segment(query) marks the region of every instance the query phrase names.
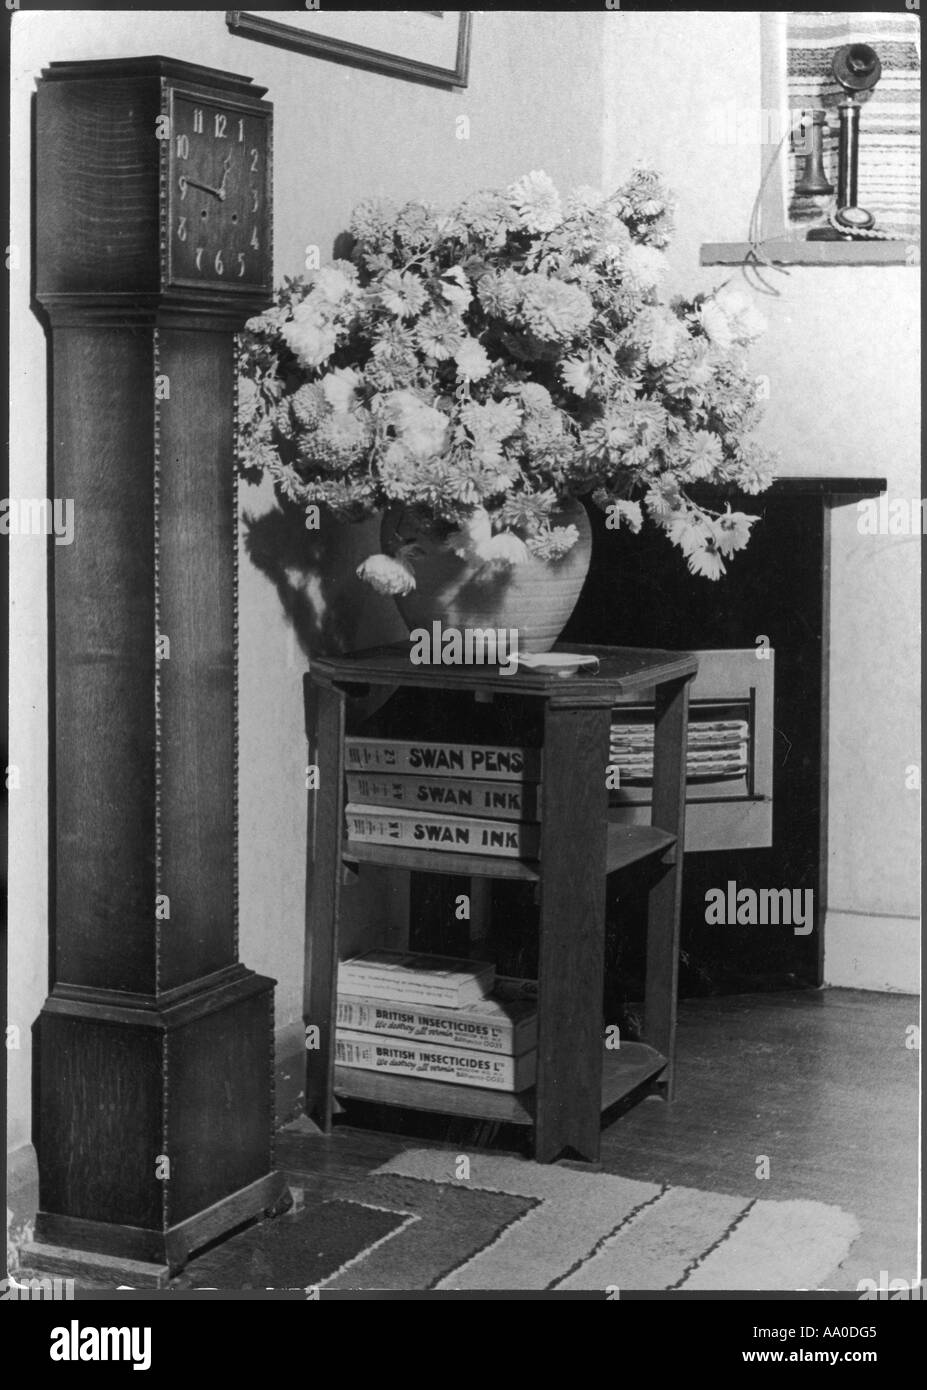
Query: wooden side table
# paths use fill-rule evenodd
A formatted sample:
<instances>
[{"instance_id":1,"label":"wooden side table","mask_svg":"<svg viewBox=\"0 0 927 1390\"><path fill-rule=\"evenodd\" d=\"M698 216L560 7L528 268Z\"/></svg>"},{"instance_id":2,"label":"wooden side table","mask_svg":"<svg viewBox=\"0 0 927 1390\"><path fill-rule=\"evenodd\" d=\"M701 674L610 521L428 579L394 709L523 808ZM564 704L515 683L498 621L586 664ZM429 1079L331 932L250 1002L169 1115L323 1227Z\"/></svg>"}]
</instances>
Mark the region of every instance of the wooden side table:
<instances>
[{"instance_id":1,"label":"wooden side table","mask_svg":"<svg viewBox=\"0 0 927 1390\"><path fill-rule=\"evenodd\" d=\"M607 647L570 647L599 658L599 671L565 678L519 671L507 676L494 667L411 665L407 643L343 657L316 659L305 683L310 760L319 767L319 789L311 791L305 974L305 1022L320 1029L320 1047L307 1053L306 1109L327 1133L338 1097L531 1126L535 1159L545 1163L564 1156L598 1160L602 1112L645 1083L657 1080L671 1096L675 1030L680 897L684 831L688 685L697 670L697 657L688 653ZM345 868L358 872L364 863L416 871L535 882L540 892L537 1085L515 1094L334 1066L341 884ZM527 696L542 702L543 742L541 839L536 862L349 841L344 830L344 738L347 700L367 696L377 687L412 687L471 692L482 701L499 694ZM646 858L664 868L648 897L644 1041L605 1048L603 1009L606 877ZM649 827L610 821L606 780L612 707L623 700L656 698L653 818ZM383 943L372 934L369 948Z\"/></svg>"}]
</instances>

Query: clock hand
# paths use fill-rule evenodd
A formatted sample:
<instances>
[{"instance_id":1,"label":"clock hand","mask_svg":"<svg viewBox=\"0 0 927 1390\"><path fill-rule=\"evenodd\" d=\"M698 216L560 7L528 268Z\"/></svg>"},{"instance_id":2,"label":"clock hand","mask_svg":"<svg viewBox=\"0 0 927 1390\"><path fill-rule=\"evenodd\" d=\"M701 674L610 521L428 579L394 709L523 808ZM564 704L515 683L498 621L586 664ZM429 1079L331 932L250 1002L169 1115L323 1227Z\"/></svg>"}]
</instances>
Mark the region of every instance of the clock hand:
<instances>
[{"instance_id":1,"label":"clock hand","mask_svg":"<svg viewBox=\"0 0 927 1390\"><path fill-rule=\"evenodd\" d=\"M232 156L230 152L223 164L223 177L218 192L218 196L224 200L225 194L225 188L232 160Z\"/></svg>"},{"instance_id":2,"label":"clock hand","mask_svg":"<svg viewBox=\"0 0 927 1390\"><path fill-rule=\"evenodd\" d=\"M216 188L205 184L186 175L180 175L180 181L181 185L191 185L212 194L224 202L225 196L224 187Z\"/></svg>"}]
</instances>

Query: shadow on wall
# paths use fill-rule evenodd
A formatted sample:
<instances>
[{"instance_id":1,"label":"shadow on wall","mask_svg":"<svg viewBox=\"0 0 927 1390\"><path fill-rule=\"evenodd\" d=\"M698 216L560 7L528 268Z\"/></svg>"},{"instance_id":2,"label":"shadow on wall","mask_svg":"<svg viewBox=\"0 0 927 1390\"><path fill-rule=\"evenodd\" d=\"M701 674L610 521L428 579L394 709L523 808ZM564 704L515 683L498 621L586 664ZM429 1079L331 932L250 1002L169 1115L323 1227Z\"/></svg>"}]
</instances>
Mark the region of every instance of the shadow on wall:
<instances>
[{"instance_id":1,"label":"shadow on wall","mask_svg":"<svg viewBox=\"0 0 927 1390\"><path fill-rule=\"evenodd\" d=\"M262 516L244 512L245 549L250 561L273 583L285 617L307 662L318 655L335 655L404 639L409 635L392 599L379 596L355 576L355 569L362 559L379 548L379 523L375 520L363 523L340 523L324 518L319 531L307 531L302 512L276 506Z\"/></svg>"},{"instance_id":2,"label":"shadow on wall","mask_svg":"<svg viewBox=\"0 0 927 1390\"><path fill-rule=\"evenodd\" d=\"M340 523L322 513L321 530L307 530L301 509L278 504L262 515L243 513L246 553L254 566L274 584L284 615L307 662L319 655L339 655L383 644L407 640L408 632L392 599L378 595L356 577L357 564L380 548L378 519L360 523ZM341 231L331 246L333 259L349 258L355 242L349 232Z\"/></svg>"}]
</instances>

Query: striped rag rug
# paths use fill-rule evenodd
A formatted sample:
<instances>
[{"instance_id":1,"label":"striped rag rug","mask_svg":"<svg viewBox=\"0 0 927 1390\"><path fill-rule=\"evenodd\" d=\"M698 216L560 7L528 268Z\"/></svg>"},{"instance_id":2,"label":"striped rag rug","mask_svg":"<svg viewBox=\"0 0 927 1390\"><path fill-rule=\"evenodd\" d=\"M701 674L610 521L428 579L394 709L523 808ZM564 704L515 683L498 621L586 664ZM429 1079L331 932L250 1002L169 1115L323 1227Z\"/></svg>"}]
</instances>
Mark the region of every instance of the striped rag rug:
<instances>
[{"instance_id":1,"label":"striped rag rug","mask_svg":"<svg viewBox=\"0 0 927 1390\"><path fill-rule=\"evenodd\" d=\"M486 1154L471 1155L469 1176L459 1178L460 1156L439 1149L406 1150L353 1186L348 1200L394 1216L395 1226L319 1280L327 1289L556 1290L656 1289L663 1290L802 1290L826 1287L860 1232L855 1218L836 1206L808 1200L766 1200L632 1180L615 1175Z\"/></svg>"}]
</instances>

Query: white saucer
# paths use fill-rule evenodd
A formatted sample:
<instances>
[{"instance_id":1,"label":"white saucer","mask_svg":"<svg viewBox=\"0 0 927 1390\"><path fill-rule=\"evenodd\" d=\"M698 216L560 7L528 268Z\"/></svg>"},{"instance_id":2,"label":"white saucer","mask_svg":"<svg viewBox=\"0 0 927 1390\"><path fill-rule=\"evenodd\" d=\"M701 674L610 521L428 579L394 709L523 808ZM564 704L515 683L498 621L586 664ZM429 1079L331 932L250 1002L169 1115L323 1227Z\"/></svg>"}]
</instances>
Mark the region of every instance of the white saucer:
<instances>
[{"instance_id":1,"label":"white saucer","mask_svg":"<svg viewBox=\"0 0 927 1390\"><path fill-rule=\"evenodd\" d=\"M576 674L581 668L593 673L598 670L599 662L595 655L563 652L535 653L518 653L519 666L539 674L553 674L564 678Z\"/></svg>"}]
</instances>

